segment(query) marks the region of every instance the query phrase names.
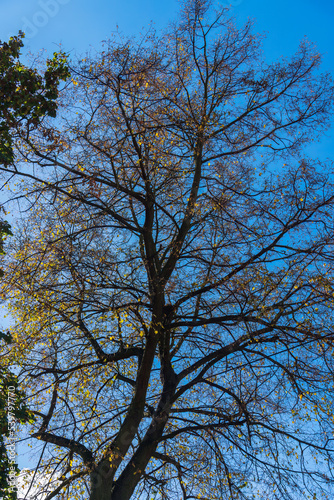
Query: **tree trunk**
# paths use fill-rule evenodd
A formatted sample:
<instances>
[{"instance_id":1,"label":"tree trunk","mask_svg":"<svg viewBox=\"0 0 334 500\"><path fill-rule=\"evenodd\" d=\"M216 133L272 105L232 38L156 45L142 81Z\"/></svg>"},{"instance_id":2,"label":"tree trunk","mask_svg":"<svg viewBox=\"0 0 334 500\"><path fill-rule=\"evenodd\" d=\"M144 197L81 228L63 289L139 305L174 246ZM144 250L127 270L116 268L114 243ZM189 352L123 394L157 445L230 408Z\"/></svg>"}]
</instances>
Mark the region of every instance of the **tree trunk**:
<instances>
[{"instance_id":1,"label":"tree trunk","mask_svg":"<svg viewBox=\"0 0 334 500\"><path fill-rule=\"evenodd\" d=\"M91 486L91 490L89 500L111 500L111 492L113 484L113 472L107 459L99 464L98 468L91 473L90 478Z\"/></svg>"},{"instance_id":2,"label":"tree trunk","mask_svg":"<svg viewBox=\"0 0 334 500\"><path fill-rule=\"evenodd\" d=\"M125 468L117 480L115 481L110 500L130 500L133 493L142 476L145 469L156 449L163 432L168 419L171 406L171 401L177 386L177 378L169 362L164 371L164 387L158 407L158 414L154 416L142 442Z\"/></svg>"}]
</instances>

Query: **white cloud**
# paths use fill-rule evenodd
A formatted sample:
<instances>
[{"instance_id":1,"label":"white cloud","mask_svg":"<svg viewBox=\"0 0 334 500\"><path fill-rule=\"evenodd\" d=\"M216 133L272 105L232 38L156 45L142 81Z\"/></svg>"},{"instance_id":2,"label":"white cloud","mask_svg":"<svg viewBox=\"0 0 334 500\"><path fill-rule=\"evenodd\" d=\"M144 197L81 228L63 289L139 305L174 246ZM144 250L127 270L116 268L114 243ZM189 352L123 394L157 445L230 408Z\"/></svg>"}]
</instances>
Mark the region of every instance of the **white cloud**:
<instances>
[{"instance_id":1,"label":"white cloud","mask_svg":"<svg viewBox=\"0 0 334 500\"><path fill-rule=\"evenodd\" d=\"M58 481L57 480L53 480L51 485L49 485L50 477L40 472L36 472L36 474L34 470L24 469L20 472L17 482L18 490L17 500L44 500L47 496L50 493L54 490L57 485Z\"/></svg>"}]
</instances>

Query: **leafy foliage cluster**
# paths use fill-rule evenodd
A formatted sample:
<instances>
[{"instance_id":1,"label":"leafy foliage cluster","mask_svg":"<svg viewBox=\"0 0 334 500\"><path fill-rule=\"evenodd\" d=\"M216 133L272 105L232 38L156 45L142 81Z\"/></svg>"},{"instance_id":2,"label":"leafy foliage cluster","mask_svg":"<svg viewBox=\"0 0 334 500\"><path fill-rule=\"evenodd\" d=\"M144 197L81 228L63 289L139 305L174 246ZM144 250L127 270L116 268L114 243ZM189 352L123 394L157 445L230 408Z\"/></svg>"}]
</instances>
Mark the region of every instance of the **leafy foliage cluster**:
<instances>
[{"instance_id":1,"label":"leafy foliage cluster","mask_svg":"<svg viewBox=\"0 0 334 500\"><path fill-rule=\"evenodd\" d=\"M0 163L7 166L13 162L13 135L15 128L25 126L30 130L37 126L40 119L46 115L55 117L57 108L56 99L58 95L58 87L59 81L66 79L69 75L65 54L61 52L55 53L53 59L47 61L47 69L42 77L35 69L26 67L19 61L20 50L23 46L24 33L20 32L18 36L13 37L7 42L0 42Z\"/></svg>"},{"instance_id":2,"label":"leafy foliage cluster","mask_svg":"<svg viewBox=\"0 0 334 500\"><path fill-rule=\"evenodd\" d=\"M1 467L0 476L0 489L3 500L15 500L17 496L16 491L11 489L8 481L11 462L8 457L5 442L5 438L9 436L8 407L8 389L10 386L15 395L15 409L12 413L17 423L25 423L30 419L32 422L33 416L29 411L24 402L24 395L18 386L17 378L9 369L5 367L5 363L1 363L0 366L0 452L0 463ZM0 253L4 254L3 244L6 237L12 234L10 226L6 221L0 221ZM0 332L0 341L4 341L7 345L11 343L12 339L11 334ZM14 469L19 472L17 464L14 464ZM3 272L1 269L1 276L3 276Z\"/></svg>"}]
</instances>

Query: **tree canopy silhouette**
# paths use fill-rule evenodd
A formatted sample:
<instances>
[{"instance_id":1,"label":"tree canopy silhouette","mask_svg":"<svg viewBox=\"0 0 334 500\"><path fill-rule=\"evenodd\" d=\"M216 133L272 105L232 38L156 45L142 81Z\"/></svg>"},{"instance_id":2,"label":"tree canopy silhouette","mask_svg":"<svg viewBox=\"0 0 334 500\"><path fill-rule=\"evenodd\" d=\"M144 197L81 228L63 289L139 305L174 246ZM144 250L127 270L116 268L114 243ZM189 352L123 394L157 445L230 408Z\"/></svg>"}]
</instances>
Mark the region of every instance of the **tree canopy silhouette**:
<instances>
[{"instance_id":1,"label":"tree canopy silhouette","mask_svg":"<svg viewBox=\"0 0 334 500\"><path fill-rule=\"evenodd\" d=\"M29 210L8 256L2 287L14 318L12 356L7 359L20 365L20 377L36 419L30 435L43 443L39 465L62 482L46 498L88 498L92 500L165 499L279 499L316 498L316 494L330 495L332 489L333 431L333 192L333 168L307 157L303 148L329 127L333 100L332 78L319 73L320 56L309 42L303 41L294 57L267 65L262 59L259 36L253 34L251 22L238 29L225 9L216 12L207 1L187 1L177 21L160 36L150 30L138 41L117 38L105 43L103 51L72 64L71 76L57 98L58 118L43 116L32 129L26 121L12 124L13 158L2 167L3 175L21 179Z\"/></svg>"}]
</instances>

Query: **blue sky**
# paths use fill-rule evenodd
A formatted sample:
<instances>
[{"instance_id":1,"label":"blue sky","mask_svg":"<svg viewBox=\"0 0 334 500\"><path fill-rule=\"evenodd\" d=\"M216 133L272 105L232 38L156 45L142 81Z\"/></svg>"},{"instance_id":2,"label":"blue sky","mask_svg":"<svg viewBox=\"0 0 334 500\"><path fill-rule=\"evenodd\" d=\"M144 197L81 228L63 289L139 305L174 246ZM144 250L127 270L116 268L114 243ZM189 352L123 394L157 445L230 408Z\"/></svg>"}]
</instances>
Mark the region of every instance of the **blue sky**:
<instances>
[{"instance_id":1,"label":"blue sky","mask_svg":"<svg viewBox=\"0 0 334 500\"><path fill-rule=\"evenodd\" d=\"M126 35L136 34L152 20L158 29L165 26L168 21L176 15L180 3L176 0L92 0L0 0L0 39L4 40L22 28L27 32L27 44L33 52L45 47L50 53L57 48L57 44L61 42L65 50L83 52L91 45L98 47L101 40L107 37L118 26ZM317 43L320 51L325 54L324 65L328 70L334 67L334 31L332 27L334 19L334 3L330 0L280 0L280 2L270 2L266 0L224 0L216 3L222 5L231 5L233 13L241 23L249 17L257 19L257 31L269 33L265 46L267 55L275 57L292 52L296 49L299 40L304 36Z\"/></svg>"},{"instance_id":2,"label":"blue sky","mask_svg":"<svg viewBox=\"0 0 334 500\"><path fill-rule=\"evenodd\" d=\"M91 46L98 48L102 40L106 38L119 26L120 31L129 36L137 34L152 21L158 29L163 28L167 22L175 17L179 8L179 2L175 0L79 0L0 0L0 39L4 41L20 29L27 32L26 47L35 53L44 48L50 56L61 43L64 50L76 54L84 53ZM249 17L256 19L255 31L268 34L263 46L267 60L273 60L283 55L289 56L296 51L299 42L304 36L316 43L320 52L324 54L323 69L334 73L334 2L327 0L281 0L277 2L266 0L223 0L219 5L232 5L231 12L236 16L238 23L243 23ZM312 153L323 158L328 156L334 158L333 131L329 131L320 144L313 148ZM19 466L24 467L32 466L24 452L20 453ZM25 447L19 449L25 451Z\"/></svg>"}]
</instances>

